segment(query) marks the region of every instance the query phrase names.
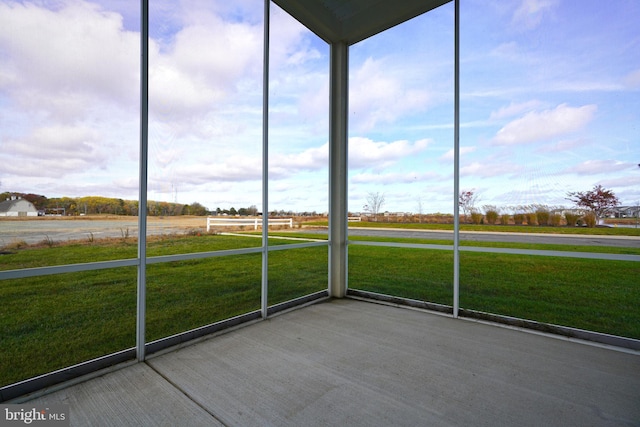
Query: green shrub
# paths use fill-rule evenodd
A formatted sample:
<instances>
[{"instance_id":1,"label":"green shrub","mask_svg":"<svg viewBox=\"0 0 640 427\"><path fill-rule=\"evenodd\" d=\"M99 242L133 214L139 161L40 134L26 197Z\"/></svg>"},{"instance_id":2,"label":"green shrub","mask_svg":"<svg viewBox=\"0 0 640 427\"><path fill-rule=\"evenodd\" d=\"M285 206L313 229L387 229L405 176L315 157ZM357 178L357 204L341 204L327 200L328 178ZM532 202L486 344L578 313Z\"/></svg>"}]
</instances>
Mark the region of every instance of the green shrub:
<instances>
[{"instance_id":1,"label":"green shrub","mask_svg":"<svg viewBox=\"0 0 640 427\"><path fill-rule=\"evenodd\" d=\"M471 220L473 224L478 225L482 223L484 217L482 213L476 212L472 212L471 215Z\"/></svg>"},{"instance_id":2,"label":"green shrub","mask_svg":"<svg viewBox=\"0 0 640 427\"><path fill-rule=\"evenodd\" d=\"M588 228L592 228L596 227L597 219L595 214L590 212L590 213L585 214L583 218L585 223Z\"/></svg>"},{"instance_id":3,"label":"green shrub","mask_svg":"<svg viewBox=\"0 0 640 427\"><path fill-rule=\"evenodd\" d=\"M510 220L510 215L508 214L502 214L500 217L500 224L503 225L508 225Z\"/></svg>"},{"instance_id":4,"label":"green shrub","mask_svg":"<svg viewBox=\"0 0 640 427\"><path fill-rule=\"evenodd\" d=\"M518 214L514 214L513 217L515 225L523 225L525 217L525 215L520 213Z\"/></svg>"},{"instance_id":5,"label":"green shrub","mask_svg":"<svg viewBox=\"0 0 640 427\"><path fill-rule=\"evenodd\" d=\"M568 213L565 213L565 218L567 225L567 226L572 227L576 226L577 223L580 218L580 215L575 214L566 212Z\"/></svg>"},{"instance_id":6,"label":"green shrub","mask_svg":"<svg viewBox=\"0 0 640 427\"><path fill-rule=\"evenodd\" d=\"M485 216L487 224L491 225L495 224L498 218L499 214L496 210L490 209L485 212Z\"/></svg>"},{"instance_id":7,"label":"green shrub","mask_svg":"<svg viewBox=\"0 0 640 427\"><path fill-rule=\"evenodd\" d=\"M539 209L535 212L538 225L547 225L549 224L550 214L548 210L544 209Z\"/></svg>"},{"instance_id":8,"label":"green shrub","mask_svg":"<svg viewBox=\"0 0 640 427\"><path fill-rule=\"evenodd\" d=\"M562 221L562 217L560 214L556 213L552 215L551 215L549 224L555 227L557 227L561 225Z\"/></svg>"},{"instance_id":9,"label":"green shrub","mask_svg":"<svg viewBox=\"0 0 640 427\"><path fill-rule=\"evenodd\" d=\"M526 216L526 220L528 225L532 226L537 225L537 217L536 213L527 213Z\"/></svg>"}]
</instances>

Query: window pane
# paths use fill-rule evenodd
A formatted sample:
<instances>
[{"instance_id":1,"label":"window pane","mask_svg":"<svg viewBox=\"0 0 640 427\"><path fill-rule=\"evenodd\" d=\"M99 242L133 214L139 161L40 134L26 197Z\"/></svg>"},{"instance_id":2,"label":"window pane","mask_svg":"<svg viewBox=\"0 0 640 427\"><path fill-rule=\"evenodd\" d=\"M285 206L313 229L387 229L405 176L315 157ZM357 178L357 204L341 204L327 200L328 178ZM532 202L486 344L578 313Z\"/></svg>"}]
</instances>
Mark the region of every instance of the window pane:
<instances>
[{"instance_id":1,"label":"window pane","mask_svg":"<svg viewBox=\"0 0 640 427\"><path fill-rule=\"evenodd\" d=\"M233 2L223 6L212 2L162 4L150 2L151 46L149 77L149 179L148 188L149 212L149 235L207 232L207 216L216 215L226 221L210 226L209 232L234 230L236 215L256 214L262 201L262 64L263 34L262 1L255 0L241 3Z\"/></svg>"},{"instance_id":2,"label":"window pane","mask_svg":"<svg viewBox=\"0 0 640 427\"><path fill-rule=\"evenodd\" d=\"M195 260L181 261L149 265L147 275L147 297L146 338L148 342L203 326L238 315L260 309L261 283L261 254L248 254L247 255L229 256Z\"/></svg>"},{"instance_id":3,"label":"window pane","mask_svg":"<svg viewBox=\"0 0 640 427\"><path fill-rule=\"evenodd\" d=\"M637 291L638 263L633 262L515 255L463 253L461 257L460 302L462 308L503 315L639 339L640 335L640 316L635 308L640 302L640 295Z\"/></svg>"},{"instance_id":4,"label":"window pane","mask_svg":"<svg viewBox=\"0 0 640 427\"><path fill-rule=\"evenodd\" d=\"M461 10L461 64L461 189L475 192L476 202L468 207L479 214L478 221L490 209L506 215L510 224L521 221L515 214L524 216L523 225L575 225L577 219L567 220L565 213L574 213L583 224L589 223L584 217L589 209L575 204L568 193L587 192L599 185L614 192L621 205L631 208L640 198L640 170L636 159L640 154L633 125L640 117L640 100L637 95L640 84L640 60L633 42L640 34L635 18L640 11L640 5L634 2L605 3L589 0L578 5L571 2L550 2L532 11L512 3L499 10L477 1L465 2ZM532 215L539 211L559 215L557 223ZM625 215L616 208L604 216ZM626 209L626 215L630 217L632 210Z\"/></svg>"},{"instance_id":5,"label":"window pane","mask_svg":"<svg viewBox=\"0 0 640 427\"><path fill-rule=\"evenodd\" d=\"M634 42L640 35L636 20L640 7L636 2L600 2L589 0L578 5L571 2L548 2L535 9L527 9L516 3L506 4L499 10L477 1L463 2L461 10L461 190L473 192L472 202L466 206L464 221L469 223L500 224L496 231L527 233L550 233L548 245L531 243L529 248L586 251L608 253L637 253L635 239L599 239L594 235L607 234L637 235L631 219L621 218L618 230L602 226L618 221L611 216L629 215L640 196L640 171L636 162L640 149L632 126L640 117L640 101L638 97L640 62ZM530 256L464 253L461 257L461 307L620 335L637 337L637 320L629 313L636 297L633 282L639 268L630 262ZM575 192L591 193L598 185L613 192L622 206L595 214L587 205L576 203ZM559 234L582 234L572 244ZM503 233L502 241L513 241L515 235ZM618 244L628 249L610 248Z\"/></svg>"},{"instance_id":6,"label":"window pane","mask_svg":"<svg viewBox=\"0 0 640 427\"><path fill-rule=\"evenodd\" d=\"M50 2L24 3L4 3L0 5L0 121L2 175L0 185L0 246L16 248L27 244L45 246L64 244L70 241L86 243L121 237L124 230L129 230L129 236L135 237L138 190L139 94L139 8L138 4L101 7L82 2L54 4ZM87 258L78 262L96 261L102 258Z\"/></svg>"},{"instance_id":7,"label":"window pane","mask_svg":"<svg viewBox=\"0 0 640 427\"><path fill-rule=\"evenodd\" d=\"M309 248L273 251L269 252L269 285L268 289L269 293L268 304L273 305L327 289L328 285L328 250L326 246Z\"/></svg>"},{"instance_id":8,"label":"window pane","mask_svg":"<svg viewBox=\"0 0 640 427\"><path fill-rule=\"evenodd\" d=\"M352 240L384 241L389 243L406 242L406 238L421 239L420 243L450 245L451 233L436 237L424 235L424 230L438 224L452 229L453 217L453 88L453 4L448 4L354 45L350 52L349 137L349 212L352 219L349 223L349 235ZM452 251L349 245L349 288L448 305L452 305L453 258Z\"/></svg>"},{"instance_id":9,"label":"window pane","mask_svg":"<svg viewBox=\"0 0 640 427\"><path fill-rule=\"evenodd\" d=\"M0 335L2 339L0 350L0 385L5 385L76 364L135 346L136 332L136 267L121 268L0 281L0 299L4 307L0 311Z\"/></svg>"},{"instance_id":10,"label":"window pane","mask_svg":"<svg viewBox=\"0 0 640 427\"><path fill-rule=\"evenodd\" d=\"M349 288L451 306L453 302L452 274L453 270L453 255L451 251L420 249L414 249L391 247L378 247L355 245L349 245Z\"/></svg>"},{"instance_id":11,"label":"window pane","mask_svg":"<svg viewBox=\"0 0 640 427\"><path fill-rule=\"evenodd\" d=\"M320 219L326 221L328 208L328 164L329 46L276 5L272 5L270 51L269 122L269 213L273 223L269 230L290 229L289 225L275 223L291 219L296 229L306 222Z\"/></svg>"},{"instance_id":12,"label":"window pane","mask_svg":"<svg viewBox=\"0 0 640 427\"><path fill-rule=\"evenodd\" d=\"M155 236L149 239L147 255L151 257L166 255L174 255L192 252L205 252L227 250L238 249L261 246L261 239L257 236L247 236L214 234L194 231L185 235L177 235Z\"/></svg>"},{"instance_id":13,"label":"window pane","mask_svg":"<svg viewBox=\"0 0 640 427\"><path fill-rule=\"evenodd\" d=\"M453 206L452 160L453 136L453 5L445 5L352 46L350 51L349 136L349 211L355 215L362 213L364 220L383 222L421 222L421 214L451 213Z\"/></svg>"}]
</instances>

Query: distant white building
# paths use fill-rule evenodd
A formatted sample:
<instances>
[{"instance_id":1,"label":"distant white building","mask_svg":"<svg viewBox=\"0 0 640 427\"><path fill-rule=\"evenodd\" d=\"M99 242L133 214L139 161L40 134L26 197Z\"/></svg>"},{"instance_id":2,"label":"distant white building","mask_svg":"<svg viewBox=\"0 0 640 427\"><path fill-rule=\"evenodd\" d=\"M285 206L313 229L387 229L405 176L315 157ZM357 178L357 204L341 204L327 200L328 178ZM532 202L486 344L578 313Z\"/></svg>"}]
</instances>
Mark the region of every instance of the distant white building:
<instances>
[{"instance_id":1,"label":"distant white building","mask_svg":"<svg viewBox=\"0 0 640 427\"><path fill-rule=\"evenodd\" d=\"M17 217L28 216L38 216L38 212L34 205L30 202L22 198L14 196L0 203L0 216L13 216Z\"/></svg>"},{"instance_id":2,"label":"distant white building","mask_svg":"<svg viewBox=\"0 0 640 427\"><path fill-rule=\"evenodd\" d=\"M619 206L614 208L609 212L612 217L621 218L632 218L636 217L637 218L640 214L640 206Z\"/></svg>"}]
</instances>

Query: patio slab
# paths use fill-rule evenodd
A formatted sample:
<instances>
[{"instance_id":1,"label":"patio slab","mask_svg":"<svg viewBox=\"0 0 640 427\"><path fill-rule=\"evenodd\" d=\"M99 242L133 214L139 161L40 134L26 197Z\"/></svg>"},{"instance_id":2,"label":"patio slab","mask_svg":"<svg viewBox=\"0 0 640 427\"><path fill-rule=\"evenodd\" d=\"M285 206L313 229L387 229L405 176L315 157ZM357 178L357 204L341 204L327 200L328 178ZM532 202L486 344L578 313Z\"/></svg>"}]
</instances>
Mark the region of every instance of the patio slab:
<instances>
[{"instance_id":1,"label":"patio slab","mask_svg":"<svg viewBox=\"0 0 640 427\"><path fill-rule=\"evenodd\" d=\"M530 426L619 426L640 425L640 354L629 350L624 351L472 321L452 318L428 312L348 299L335 299L282 314L175 351L152 357L145 362L40 398L41 402L70 403L72 425L171 425L172 420L181 420L181 425L290 426L348 425L353 426L413 426L417 425Z\"/></svg>"}]
</instances>

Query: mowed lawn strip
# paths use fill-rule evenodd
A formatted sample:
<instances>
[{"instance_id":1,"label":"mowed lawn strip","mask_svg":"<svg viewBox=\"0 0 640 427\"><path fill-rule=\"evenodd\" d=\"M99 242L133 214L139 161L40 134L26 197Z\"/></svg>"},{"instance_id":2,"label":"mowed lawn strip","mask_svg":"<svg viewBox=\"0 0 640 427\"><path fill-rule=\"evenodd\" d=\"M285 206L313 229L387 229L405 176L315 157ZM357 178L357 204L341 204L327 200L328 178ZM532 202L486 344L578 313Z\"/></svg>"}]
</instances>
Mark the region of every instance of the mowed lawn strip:
<instances>
[{"instance_id":1,"label":"mowed lawn strip","mask_svg":"<svg viewBox=\"0 0 640 427\"><path fill-rule=\"evenodd\" d=\"M112 269L0 281L0 361L0 386L135 346L136 267ZM461 307L575 327L640 339L640 293L636 282L640 272L640 263L484 253L461 253ZM261 254L246 254L148 265L147 342L257 309L260 305ZM351 245L349 249L349 287L451 305L453 257L452 251ZM269 254L269 305L327 288L327 248L323 246L289 251L276 251ZM135 257L136 245L131 241L73 244L17 250L13 253L0 255L0 270L61 264L61 259L71 263L92 261L92 257L115 259ZM207 235L164 238L149 244L148 256L233 249L260 245L260 239L226 236ZM272 239L269 244L300 243L293 240ZM616 251L620 249L597 247L598 251Z\"/></svg>"},{"instance_id":2,"label":"mowed lawn strip","mask_svg":"<svg viewBox=\"0 0 640 427\"><path fill-rule=\"evenodd\" d=\"M640 286L637 279L640 275L640 262L615 261L520 255L463 252L460 256L460 306L464 308L633 338L640 339ZM453 254L448 251L353 245L349 247L349 288L357 289L449 305L453 304Z\"/></svg>"},{"instance_id":3,"label":"mowed lawn strip","mask_svg":"<svg viewBox=\"0 0 640 427\"><path fill-rule=\"evenodd\" d=\"M466 241L462 240L460 246L486 247L489 248L505 248L537 250L599 253L640 255L640 248L628 247L601 246L554 244L522 243L512 242L496 242ZM350 236L349 241L362 241L396 243L412 243L436 245L450 246L454 245L452 239L429 239L413 238L391 237L367 236ZM311 239L327 239L326 234L300 233L296 232L294 233L271 233L270 236L285 237L291 237ZM292 239L289 243L296 243Z\"/></svg>"},{"instance_id":4,"label":"mowed lawn strip","mask_svg":"<svg viewBox=\"0 0 640 427\"><path fill-rule=\"evenodd\" d=\"M583 227L550 226L508 225L488 225L460 224L460 231L492 232L529 233L558 234L595 235L630 236L640 236L640 227L633 227L634 223L630 223L631 227L597 227L593 228ZM349 222L349 228L381 228L415 230L454 230L454 224L418 223L376 222ZM315 221L303 223L308 226L317 226L324 227L328 226L328 221Z\"/></svg>"},{"instance_id":5,"label":"mowed lawn strip","mask_svg":"<svg viewBox=\"0 0 640 427\"><path fill-rule=\"evenodd\" d=\"M126 267L85 272L60 274L0 281L0 386L8 384L135 346L136 320L137 267ZM147 265L147 294L146 341L151 341L259 309L261 290L261 254L246 254L194 260L178 261ZM273 270L270 275L269 305L327 289L327 247L319 247L272 253L268 259ZM0 256L0 269L13 269L16 265L34 267L60 264L61 259L71 263L92 261L79 255L98 256L101 260L135 256L137 250L133 242L96 241L90 244L71 244L20 250ZM162 239L151 243L147 253L151 256L244 248L260 245L259 239L215 235L211 236L187 236ZM287 241L278 240L270 243L274 245L283 244Z\"/></svg>"}]
</instances>

